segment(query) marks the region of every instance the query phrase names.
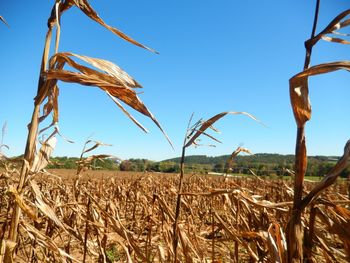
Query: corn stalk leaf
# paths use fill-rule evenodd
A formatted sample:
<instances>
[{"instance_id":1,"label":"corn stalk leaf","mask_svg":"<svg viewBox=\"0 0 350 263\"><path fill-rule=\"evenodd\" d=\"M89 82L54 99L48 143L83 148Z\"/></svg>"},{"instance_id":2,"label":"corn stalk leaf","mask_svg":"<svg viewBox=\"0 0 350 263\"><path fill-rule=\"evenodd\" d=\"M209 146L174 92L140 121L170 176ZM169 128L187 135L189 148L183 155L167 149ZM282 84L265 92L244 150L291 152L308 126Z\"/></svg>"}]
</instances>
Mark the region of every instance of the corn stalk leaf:
<instances>
[{"instance_id":1,"label":"corn stalk leaf","mask_svg":"<svg viewBox=\"0 0 350 263\"><path fill-rule=\"evenodd\" d=\"M7 191L9 193L13 196L13 199L16 203L27 216L31 219L35 221L38 221L38 215L37 211L30 207L24 199L23 195L19 194L17 190L16 190L14 186L10 185Z\"/></svg>"},{"instance_id":2,"label":"corn stalk leaf","mask_svg":"<svg viewBox=\"0 0 350 263\"><path fill-rule=\"evenodd\" d=\"M31 225L23 221L22 225L23 227L27 232L29 236L32 240L34 240L41 246L45 249L48 249L56 253L62 258L68 258L75 262L80 262L73 257L67 253L62 249L60 249L56 243L49 237L43 234L34 227Z\"/></svg>"},{"instance_id":3,"label":"corn stalk leaf","mask_svg":"<svg viewBox=\"0 0 350 263\"><path fill-rule=\"evenodd\" d=\"M147 130L130 114L125 110L118 100L123 102L132 108L153 120L153 121L162 132L172 147L172 144L169 138L164 131L160 124L153 115L139 98L133 88L141 87L141 85L120 68L114 64L105 60L78 55L71 53L58 53L50 59L50 69L41 75L46 78L46 82L36 99L37 103L45 99L45 96L49 96L56 97L52 95L58 80L90 86L96 86L105 91L130 119L142 129L145 131ZM98 70L92 69L77 63L73 58L77 58L97 68ZM79 71L77 72L63 70L65 63ZM54 103L57 100L51 99ZM53 110L56 107L52 106Z\"/></svg>"},{"instance_id":4,"label":"corn stalk leaf","mask_svg":"<svg viewBox=\"0 0 350 263\"><path fill-rule=\"evenodd\" d=\"M40 171L46 167L49 162L50 157L52 154L55 148L57 141L56 137L54 136L52 136L52 137L45 141L42 145L40 149L38 154L35 155L33 163L31 167L31 172L34 174Z\"/></svg>"},{"instance_id":5,"label":"corn stalk leaf","mask_svg":"<svg viewBox=\"0 0 350 263\"><path fill-rule=\"evenodd\" d=\"M284 257L286 250L286 241L281 228L280 227L278 223L271 223L268 229L268 236L267 240L269 244L272 251L270 252L271 256L274 260L272 261L277 262L283 262Z\"/></svg>"},{"instance_id":6,"label":"corn stalk leaf","mask_svg":"<svg viewBox=\"0 0 350 263\"><path fill-rule=\"evenodd\" d=\"M113 33L117 35L128 42L140 47L141 47L155 53L159 53L158 52L138 42L121 31L120 30L105 23L103 19L101 19L97 13L91 6L87 0L66 0L64 6L63 5L61 11L64 11L74 5L75 6L77 7L90 18L104 27Z\"/></svg>"},{"instance_id":7,"label":"corn stalk leaf","mask_svg":"<svg viewBox=\"0 0 350 263\"><path fill-rule=\"evenodd\" d=\"M309 97L308 82L308 77L335 71L343 69L349 71L350 69L350 61L338 61L336 62L326 63L317 65L309 68L297 74L290 79L290 97L293 110L294 114L298 127L303 126L307 121L311 119L311 105Z\"/></svg>"},{"instance_id":8,"label":"corn stalk leaf","mask_svg":"<svg viewBox=\"0 0 350 263\"><path fill-rule=\"evenodd\" d=\"M30 183L32 189L35 195L35 203L37 208L40 209L41 212L49 218L58 226L63 230L66 232L68 232L66 228L61 221L57 216L53 209L44 201L43 195L35 181L31 180Z\"/></svg>"},{"instance_id":9,"label":"corn stalk leaf","mask_svg":"<svg viewBox=\"0 0 350 263\"><path fill-rule=\"evenodd\" d=\"M311 104L309 99L308 80L309 79L303 78L291 78L289 82L290 86L290 97L293 110L294 116L296 120L298 127L300 127L306 122L311 119Z\"/></svg>"},{"instance_id":10,"label":"corn stalk leaf","mask_svg":"<svg viewBox=\"0 0 350 263\"><path fill-rule=\"evenodd\" d=\"M350 24L350 19L347 19L343 21L342 20L347 17L350 13L350 9L348 9L343 12L334 18L321 32L305 42L307 49L311 49L318 41L322 39L326 41L344 44L350 44L350 42L340 38L336 38L328 36L325 35L330 34L334 34L340 29L346 27Z\"/></svg>"},{"instance_id":11,"label":"corn stalk leaf","mask_svg":"<svg viewBox=\"0 0 350 263\"><path fill-rule=\"evenodd\" d=\"M227 161L227 163L226 161L227 166L226 170L228 171L232 169L233 162L236 157L242 152L252 155L253 153L248 149L242 147L238 147L235 151L233 151L231 155Z\"/></svg>"},{"instance_id":12,"label":"corn stalk leaf","mask_svg":"<svg viewBox=\"0 0 350 263\"><path fill-rule=\"evenodd\" d=\"M223 112L214 116L208 120L202 123L200 127L197 131L187 142L184 147L188 147L193 144L198 137L207 129L211 127L217 121L228 114L232 114L235 115L239 114L241 115L245 115L258 122L259 122L254 116L248 113L244 112Z\"/></svg>"},{"instance_id":13,"label":"corn stalk leaf","mask_svg":"<svg viewBox=\"0 0 350 263\"><path fill-rule=\"evenodd\" d=\"M88 140L90 141L87 141L85 145L90 144L88 143L94 142L94 145L87 149L84 149L83 153L81 154L84 154L88 152L92 151L100 146L111 146L113 145L103 143L98 141L94 141Z\"/></svg>"},{"instance_id":14,"label":"corn stalk leaf","mask_svg":"<svg viewBox=\"0 0 350 263\"><path fill-rule=\"evenodd\" d=\"M39 118L39 122L41 122L46 119L46 118L53 110L53 118L52 122L53 124L58 122L59 117L58 104L59 89L57 85L55 84L50 92L48 92L48 99L43 108L43 115Z\"/></svg>"},{"instance_id":15,"label":"corn stalk leaf","mask_svg":"<svg viewBox=\"0 0 350 263\"><path fill-rule=\"evenodd\" d=\"M302 201L301 206L303 209L326 188L333 184L334 182L342 171L348 166L350 159L350 140L348 140L344 148L344 153L342 157L340 158L336 164L331 170L323 179L321 182L316 185Z\"/></svg>"}]
</instances>

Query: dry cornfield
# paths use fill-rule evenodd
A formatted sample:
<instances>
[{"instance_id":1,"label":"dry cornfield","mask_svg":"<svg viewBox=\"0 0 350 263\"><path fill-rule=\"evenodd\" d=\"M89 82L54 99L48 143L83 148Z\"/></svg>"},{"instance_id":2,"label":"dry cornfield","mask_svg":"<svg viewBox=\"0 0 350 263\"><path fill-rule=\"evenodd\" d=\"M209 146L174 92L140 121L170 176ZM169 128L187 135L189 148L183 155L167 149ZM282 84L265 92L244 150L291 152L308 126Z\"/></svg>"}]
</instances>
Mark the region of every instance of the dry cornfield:
<instances>
[{"instance_id":1,"label":"dry cornfield","mask_svg":"<svg viewBox=\"0 0 350 263\"><path fill-rule=\"evenodd\" d=\"M59 52L61 25L61 15L72 7L76 7L91 19L126 41L153 52L157 52L141 44L103 21L86 0L55 0L49 20L36 96L24 156L16 160L9 160L0 152L0 163L4 168L0 174L0 263L21 262L289 262L350 262L350 203L347 191L348 183L335 180L348 165L350 157L350 140L346 143L343 155L320 183L312 183L304 180L307 162L305 127L311 116L308 81L309 77L342 69L350 70L350 61L324 63L310 67L312 48L321 40L344 44L350 44L338 30L350 25L350 10L346 10L333 19L325 29L316 34L316 30L320 0L317 0L314 22L311 37L306 43L306 53L303 71L290 78L290 96L297 127L297 140L295 154L295 171L291 171L294 181L265 179L256 176L250 177L184 175L185 148L198 144L197 140L201 135L217 141L215 137L206 133L207 129L217 130L211 125L228 114L242 114L256 120L253 116L245 112L223 112L206 121L200 120L187 129L182 149L181 174L177 175L152 173L134 174L121 173L96 175L82 174L83 170L94 160L109 157L105 155L82 156L104 144L88 140L79 161L77 173L69 175L48 173L44 171L56 144L56 134L60 135L58 127L59 115L58 105L59 91L59 81L97 87L104 91L131 120L142 129L147 130L123 107L124 103L153 121L172 144L158 121L139 98L135 90L140 84L115 64L106 60L94 58L69 52ZM227 170L231 168L233 160L241 151L251 153L248 149L238 148L228 161ZM45 130L51 134L42 142L38 139ZM53 121L46 127L40 127L49 115ZM0 16L0 20L7 25L4 18ZM50 55L51 45L54 51Z\"/></svg>"},{"instance_id":2,"label":"dry cornfield","mask_svg":"<svg viewBox=\"0 0 350 263\"><path fill-rule=\"evenodd\" d=\"M20 198L15 189L11 188L5 194L6 180L1 180L0 198L2 206L0 212L2 225L1 238L8 234L5 230L9 221L14 201L21 207L24 213L19 225L19 240L16 250L16 262L173 262L174 254L172 242L174 217L179 176L170 174L140 173L87 172L78 182L73 171L63 172L59 170L52 172L58 176L39 174L33 176L24 198ZM178 223L179 244L177 253L179 262L283 262L286 251L286 243L285 232L287 223L292 211L293 190L291 181L255 178L239 178L215 176L185 175L182 196L182 211ZM350 203L347 194L347 184L343 180L326 190L302 216L302 224L311 235L307 241L312 249L312 260L320 262L348 262L350 255L349 243L350 229L350 211L346 208ZM14 170L11 174L4 172L1 178L10 177L14 182L20 178ZM305 184L305 191L311 190L315 183Z\"/></svg>"}]
</instances>

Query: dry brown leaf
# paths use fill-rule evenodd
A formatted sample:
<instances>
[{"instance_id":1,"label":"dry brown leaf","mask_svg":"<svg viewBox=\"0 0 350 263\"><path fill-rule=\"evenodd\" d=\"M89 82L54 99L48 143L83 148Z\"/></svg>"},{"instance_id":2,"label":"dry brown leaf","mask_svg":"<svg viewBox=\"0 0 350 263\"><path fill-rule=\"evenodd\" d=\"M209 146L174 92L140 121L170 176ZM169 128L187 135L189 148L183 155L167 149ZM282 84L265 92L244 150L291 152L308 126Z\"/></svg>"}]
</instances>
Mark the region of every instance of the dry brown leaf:
<instances>
[{"instance_id":1,"label":"dry brown leaf","mask_svg":"<svg viewBox=\"0 0 350 263\"><path fill-rule=\"evenodd\" d=\"M107 94L114 102L122 111L125 114L140 128L145 132L147 133L148 131L145 127L132 116L122 105L118 100L107 91L106 92Z\"/></svg>"},{"instance_id":2,"label":"dry brown leaf","mask_svg":"<svg viewBox=\"0 0 350 263\"><path fill-rule=\"evenodd\" d=\"M87 0L66 0L58 6L58 13L56 10L56 5L53 6L51 13L51 15L48 20L48 27L52 29L59 19L62 14L73 6L75 6L83 12L90 18L101 25L128 42L140 47L144 48L152 52L157 53L158 52L138 42L127 35L118 29L108 25L103 21L92 7ZM57 18L58 15L58 20Z\"/></svg>"},{"instance_id":3,"label":"dry brown leaf","mask_svg":"<svg viewBox=\"0 0 350 263\"><path fill-rule=\"evenodd\" d=\"M350 258L350 251L348 250L350 247L350 238L349 221L340 221L335 219L337 218L332 218L327 215L322 210L318 209L317 211L318 213L318 217L324 222L327 227L329 232L336 234L341 238L344 243L345 247L347 248L346 251L348 259ZM329 244L327 248L330 248Z\"/></svg>"},{"instance_id":4,"label":"dry brown leaf","mask_svg":"<svg viewBox=\"0 0 350 263\"><path fill-rule=\"evenodd\" d=\"M66 232L68 232L66 228L61 221L57 216L53 209L44 201L42 194L39 188L39 187L34 180L31 180L30 182L31 188L32 188L35 195L35 203L37 208L40 209L41 212L49 218L58 226L63 230Z\"/></svg>"},{"instance_id":5,"label":"dry brown leaf","mask_svg":"<svg viewBox=\"0 0 350 263\"><path fill-rule=\"evenodd\" d=\"M15 188L11 185L10 185L8 189L8 193L11 193L14 198L14 200L25 214L31 219L35 221L38 221L38 215L37 211L32 208L28 206L24 200L23 196L19 194Z\"/></svg>"},{"instance_id":6,"label":"dry brown leaf","mask_svg":"<svg viewBox=\"0 0 350 263\"><path fill-rule=\"evenodd\" d=\"M41 233L41 232L31 225L23 221L22 225L29 235L31 239L36 241L39 245L46 249L48 249L56 253L61 257L69 258L75 262L80 262L70 255L66 253L63 249L60 249L54 241L49 237Z\"/></svg>"},{"instance_id":7,"label":"dry brown leaf","mask_svg":"<svg viewBox=\"0 0 350 263\"><path fill-rule=\"evenodd\" d=\"M281 228L280 227L278 223L274 223L269 226L268 231L268 241L271 245L271 246L274 250L272 256L273 257L275 262L284 262L284 258L286 251L286 241Z\"/></svg>"},{"instance_id":8,"label":"dry brown leaf","mask_svg":"<svg viewBox=\"0 0 350 263\"><path fill-rule=\"evenodd\" d=\"M52 136L42 144L38 154L35 155L33 163L31 167L31 172L34 174L42 170L46 167L49 162L49 160L55 148L57 141L56 137Z\"/></svg>"},{"instance_id":9,"label":"dry brown leaf","mask_svg":"<svg viewBox=\"0 0 350 263\"><path fill-rule=\"evenodd\" d=\"M126 87L133 88L142 87L139 83L130 76L123 70L113 63L109 61L101 59L86 57L88 56L83 56L75 54L72 54L72 55L89 64L115 78L123 85Z\"/></svg>"},{"instance_id":10,"label":"dry brown leaf","mask_svg":"<svg viewBox=\"0 0 350 263\"><path fill-rule=\"evenodd\" d=\"M309 98L308 81L308 77L320 74L331 72L342 69L349 71L350 69L350 61L340 61L334 62L321 64L311 67L301 72L294 76L290 80L290 94L291 102L294 114L298 127L303 126L311 117L311 106Z\"/></svg>"},{"instance_id":11,"label":"dry brown leaf","mask_svg":"<svg viewBox=\"0 0 350 263\"><path fill-rule=\"evenodd\" d=\"M94 144L94 145L87 149L84 149L82 153L83 154L84 154L93 150L99 147L100 146L111 146L113 145L103 143L98 141L96 141L88 140L85 144L86 147L89 143L93 142Z\"/></svg>"},{"instance_id":12,"label":"dry brown leaf","mask_svg":"<svg viewBox=\"0 0 350 263\"><path fill-rule=\"evenodd\" d=\"M308 49L310 49L321 39L325 39L323 40L344 44L349 44L349 42L342 39L338 39L336 40L333 38L325 36L328 34L334 34L335 31L345 27L349 25L350 24L350 20L348 19L341 21L350 14L350 9L348 9L343 12L337 16L326 26L324 30L323 30L318 34L312 38L308 40L307 40L305 44Z\"/></svg>"},{"instance_id":13,"label":"dry brown leaf","mask_svg":"<svg viewBox=\"0 0 350 263\"><path fill-rule=\"evenodd\" d=\"M321 193L321 191L333 184L334 182L342 171L348 166L350 159L350 140L348 140L344 148L344 153L342 157L340 158L336 164L323 179L323 180L316 185L308 194L302 201L301 204L302 209L306 207L309 203Z\"/></svg>"},{"instance_id":14,"label":"dry brown leaf","mask_svg":"<svg viewBox=\"0 0 350 263\"><path fill-rule=\"evenodd\" d=\"M39 122L41 122L46 119L47 116L53 111L53 117L52 123L57 123L59 118L58 103L59 89L57 85L55 85L51 88L53 89L48 93L48 98L46 103L43 108L43 115L39 118Z\"/></svg>"},{"instance_id":15,"label":"dry brown leaf","mask_svg":"<svg viewBox=\"0 0 350 263\"><path fill-rule=\"evenodd\" d=\"M158 52L140 43L128 36L118 29L111 26L110 26L103 21L96 12L91 6L87 0L67 0L64 2L69 2L66 4L67 8L68 8L73 5L77 6L77 7L89 17L93 20L109 30L123 39L135 45L146 49L152 52L157 53L159 53Z\"/></svg>"},{"instance_id":16,"label":"dry brown leaf","mask_svg":"<svg viewBox=\"0 0 350 263\"><path fill-rule=\"evenodd\" d=\"M208 120L204 122L198 130L187 142L184 147L188 147L193 144L198 137L207 129L210 127L217 121L228 114L238 115L237 114L245 115L258 122L259 122L255 117L248 113L244 112L223 112L214 116Z\"/></svg>"},{"instance_id":17,"label":"dry brown leaf","mask_svg":"<svg viewBox=\"0 0 350 263\"><path fill-rule=\"evenodd\" d=\"M233 151L229 159L227 160L226 165L227 163L226 171L232 170L232 168L233 162L236 156L238 156L239 153L243 152L249 154L253 155L252 154L252 152L248 149L242 147L238 147L234 152Z\"/></svg>"},{"instance_id":18,"label":"dry brown leaf","mask_svg":"<svg viewBox=\"0 0 350 263\"><path fill-rule=\"evenodd\" d=\"M331 42L345 44L350 44L350 42L346 40L339 38L326 36L322 36L322 39L326 41Z\"/></svg>"},{"instance_id":19,"label":"dry brown leaf","mask_svg":"<svg viewBox=\"0 0 350 263\"><path fill-rule=\"evenodd\" d=\"M161 263L166 262L165 253L164 248L162 247L163 246L158 244L157 247L159 255L159 259Z\"/></svg>"},{"instance_id":20,"label":"dry brown leaf","mask_svg":"<svg viewBox=\"0 0 350 263\"><path fill-rule=\"evenodd\" d=\"M41 74L47 79L48 84L43 89L40 96L36 99L38 102L43 100L43 98L49 94L49 90L57 84L50 81L62 80L60 81L71 82L89 86L96 86L102 89L110 96L114 97L113 101L117 103L117 104L129 118L141 128L145 130L121 105L116 99L120 100L132 108L153 120L153 121L162 132L172 147L172 143L159 123L153 115L139 98L133 88L141 86L121 69L109 61L87 57L70 53L59 53L50 58L50 70ZM103 72L88 68L78 63L71 58L71 57L80 59L96 67ZM67 71L62 69L65 63L66 63L81 72L75 72Z\"/></svg>"},{"instance_id":21,"label":"dry brown leaf","mask_svg":"<svg viewBox=\"0 0 350 263\"><path fill-rule=\"evenodd\" d=\"M308 79L304 78L291 78L289 82L290 86L290 94L291 102L294 114L298 127L300 127L311 118L311 106L308 93L309 93L308 86Z\"/></svg>"}]
</instances>

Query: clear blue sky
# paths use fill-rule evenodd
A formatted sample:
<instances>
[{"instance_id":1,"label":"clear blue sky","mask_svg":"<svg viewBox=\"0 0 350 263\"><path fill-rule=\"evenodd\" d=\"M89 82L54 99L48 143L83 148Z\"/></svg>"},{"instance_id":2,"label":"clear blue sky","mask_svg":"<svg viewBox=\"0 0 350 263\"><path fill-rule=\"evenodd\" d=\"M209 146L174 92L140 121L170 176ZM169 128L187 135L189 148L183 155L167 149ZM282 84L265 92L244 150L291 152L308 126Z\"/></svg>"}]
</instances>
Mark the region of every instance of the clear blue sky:
<instances>
[{"instance_id":1,"label":"clear blue sky","mask_svg":"<svg viewBox=\"0 0 350 263\"><path fill-rule=\"evenodd\" d=\"M78 156L87 137L93 134L93 139L114 145L99 151L125 158L144 158L160 160L180 155L183 138L190 113L195 112L195 119L201 117L206 118L223 111L245 111L254 115L269 127L264 127L242 116L227 116L216 125L222 132L218 137L223 143L214 148L203 147L189 149L187 154L205 154L214 156L229 153L241 143L255 153L262 152L287 154L294 153L296 128L290 105L288 79L301 70L304 62L304 41L309 37L312 25L315 1L292 0L278 1L267 0L263 1L249 0L240 1L224 0L217 1L189 0L163 1L122 1L90 0L91 4L107 24L115 26L144 44L160 51L157 55L125 42L88 18L76 8L72 8L62 16L62 25L60 50L109 60L117 64L143 85L144 89L140 97L163 126L175 145L175 150L171 149L159 130L149 119L133 112L137 119L148 128L149 133L145 134L128 119L103 92L97 88L60 83L60 131L75 143L69 144L60 138L54 156ZM7 121L8 127L5 141L10 147L8 155L23 154L27 133L27 125L31 117L46 29L46 22L54 1L42 0L32 1L0 0L0 13L10 25L10 29L0 23L1 48L0 79L1 94L0 107L0 125ZM313 115L306 130L309 155L341 155L344 145L350 136L349 108L350 88L350 73L338 72L324 76L312 78L310 82L310 96L313 108ZM338 60L350 60L350 46L321 42L314 48L312 64ZM349 7L348 1L322 0L318 30L322 29L336 15Z\"/></svg>"}]
</instances>

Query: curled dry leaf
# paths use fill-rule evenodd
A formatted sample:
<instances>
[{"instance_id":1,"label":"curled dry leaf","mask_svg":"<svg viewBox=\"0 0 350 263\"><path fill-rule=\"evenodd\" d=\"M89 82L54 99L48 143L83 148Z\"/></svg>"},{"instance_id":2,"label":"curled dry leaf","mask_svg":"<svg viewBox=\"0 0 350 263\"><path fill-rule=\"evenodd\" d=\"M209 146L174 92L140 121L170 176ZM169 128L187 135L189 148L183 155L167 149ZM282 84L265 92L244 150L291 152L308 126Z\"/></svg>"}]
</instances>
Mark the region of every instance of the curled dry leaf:
<instances>
[{"instance_id":1,"label":"curled dry leaf","mask_svg":"<svg viewBox=\"0 0 350 263\"><path fill-rule=\"evenodd\" d=\"M188 147L193 144L198 137L207 129L211 127L217 121L228 114L239 115L237 114L244 115L245 115L258 122L259 122L254 116L248 113L244 112L223 112L214 116L208 120L202 123L200 127L197 131L187 142L184 147Z\"/></svg>"},{"instance_id":2,"label":"curled dry leaf","mask_svg":"<svg viewBox=\"0 0 350 263\"><path fill-rule=\"evenodd\" d=\"M294 114L298 127L303 126L311 117L311 106L309 97L308 82L308 77L335 71L343 69L349 71L350 69L350 61L338 61L336 62L326 63L317 65L309 68L297 74L290 79L290 94L291 102Z\"/></svg>"},{"instance_id":3,"label":"curled dry leaf","mask_svg":"<svg viewBox=\"0 0 350 263\"><path fill-rule=\"evenodd\" d=\"M326 35L329 34L333 34L337 33L337 30L346 27L350 24L350 19L348 19L342 20L345 18L350 14L350 9L348 9L343 12L336 17L326 26L324 30L323 30L318 34L312 38L308 40L307 40L305 44L308 49L311 49L318 41L322 39L331 42L339 43L344 44L350 44L350 42L340 38L336 38L328 36Z\"/></svg>"},{"instance_id":4,"label":"curled dry leaf","mask_svg":"<svg viewBox=\"0 0 350 263\"><path fill-rule=\"evenodd\" d=\"M103 142L89 140L89 141L86 142L85 146L89 145L88 144L93 142L94 144L93 146L87 149L84 149L82 153L83 154L84 154L93 150L99 147L100 146L111 146L113 145L102 143Z\"/></svg>"},{"instance_id":5,"label":"curled dry leaf","mask_svg":"<svg viewBox=\"0 0 350 263\"><path fill-rule=\"evenodd\" d=\"M55 148L57 141L56 137L54 136L44 142L41 147L38 154L35 155L33 163L31 167L31 172L34 174L40 171L46 167L49 162L50 157L52 154Z\"/></svg>"},{"instance_id":6,"label":"curled dry leaf","mask_svg":"<svg viewBox=\"0 0 350 263\"><path fill-rule=\"evenodd\" d=\"M231 156L229 158L226 163L227 163L227 171L228 171L232 169L233 162L236 157L237 156L242 152L252 155L252 152L248 149L242 147L238 147L234 152L232 152Z\"/></svg>"},{"instance_id":7,"label":"curled dry leaf","mask_svg":"<svg viewBox=\"0 0 350 263\"><path fill-rule=\"evenodd\" d=\"M66 228L58 217L54 211L44 200L42 193L39 188L35 181L31 180L30 183L32 189L35 195L35 202L36 206L43 214L49 218L59 227L66 232L67 232L67 229Z\"/></svg>"},{"instance_id":8,"label":"curled dry leaf","mask_svg":"<svg viewBox=\"0 0 350 263\"><path fill-rule=\"evenodd\" d=\"M53 117L52 124L53 124L57 123L59 118L58 103L59 89L57 85L53 85L53 86L49 92L48 91L47 101L43 108L43 115L39 118L39 122L41 122L46 119L46 118L53 110Z\"/></svg>"},{"instance_id":9,"label":"curled dry leaf","mask_svg":"<svg viewBox=\"0 0 350 263\"><path fill-rule=\"evenodd\" d=\"M20 195L16 189L15 190L14 186L10 185L7 191L9 193L14 197L14 200L16 203L27 216L31 219L35 221L38 221L38 215L37 211L30 207L24 199L22 195Z\"/></svg>"},{"instance_id":10,"label":"curled dry leaf","mask_svg":"<svg viewBox=\"0 0 350 263\"><path fill-rule=\"evenodd\" d=\"M172 147L171 142L158 121L139 98L133 88L141 87L142 86L120 68L114 64L105 60L78 55L71 53L58 53L50 59L50 69L42 74L46 79L46 82L36 98L37 103L44 100L45 96L49 96L56 97L51 95L58 80L90 86L96 86L105 91L122 110L134 123L144 130L143 126L138 123L122 106L118 100L123 102L132 108L153 120L153 121L162 132ZM77 63L73 58L77 58L97 68L98 70L92 69ZM80 72L73 72L62 69L66 63ZM52 99L53 103L58 100ZM54 104L52 107L55 108Z\"/></svg>"},{"instance_id":11,"label":"curled dry leaf","mask_svg":"<svg viewBox=\"0 0 350 263\"><path fill-rule=\"evenodd\" d=\"M308 80L309 79L301 78L292 78L289 83L290 85L290 97L293 110L294 114L298 127L300 127L311 118L311 104L309 99Z\"/></svg>"},{"instance_id":12,"label":"curled dry leaf","mask_svg":"<svg viewBox=\"0 0 350 263\"><path fill-rule=\"evenodd\" d=\"M268 236L267 240L269 244L270 248L270 252L271 256L274 260L274 262L284 262L283 260L285 255L286 249L286 241L283 232L278 223L273 223L269 226L268 231Z\"/></svg>"},{"instance_id":13,"label":"curled dry leaf","mask_svg":"<svg viewBox=\"0 0 350 263\"><path fill-rule=\"evenodd\" d=\"M109 25L105 23L103 19L101 19L97 13L92 7L87 0L65 0L64 3L60 4L59 9L59 16L64 12L73 6L75 6L78 8L90 18L104 27L110 31L128 42L140 47L144 48L152 52L157 53L159 53L158 52L140 43L127 35L118 29ZM51 26L55 24L57 19L56 17L55 6L52 11L51 15L48 21L48 25Z\"/></svg>"}]
</instances>

